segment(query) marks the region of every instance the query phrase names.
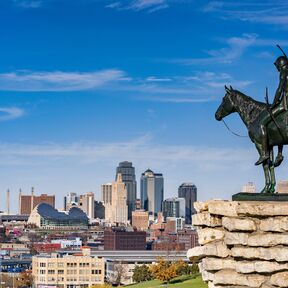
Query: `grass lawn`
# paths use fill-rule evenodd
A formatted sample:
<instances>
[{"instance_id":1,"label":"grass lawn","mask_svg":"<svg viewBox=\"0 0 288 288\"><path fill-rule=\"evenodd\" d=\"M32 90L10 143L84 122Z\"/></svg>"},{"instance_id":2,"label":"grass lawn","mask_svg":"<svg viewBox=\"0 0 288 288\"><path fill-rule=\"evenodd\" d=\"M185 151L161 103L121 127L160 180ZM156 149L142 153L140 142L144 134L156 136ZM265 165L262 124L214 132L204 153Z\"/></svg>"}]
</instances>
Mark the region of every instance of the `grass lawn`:
<instances>
[{"instance_id":1,"label":"grass lawn","mask_svg":"<svg viewBox=\"0 0 288 288\"><path fill-rule=\"evenodd\" d=\"M169 283L168 288L196 288L206 288L209 286L202 281L201 276L197 276L197 277L190 275L186 275L174 279ZM156 287L161 288L159 287L163 287L167 286L160 281L158 280L151 280L153 281L148 281L136 284L130 285L125 286L125 287L134 288L152 288Z\"/></svg>"}]
</instances>

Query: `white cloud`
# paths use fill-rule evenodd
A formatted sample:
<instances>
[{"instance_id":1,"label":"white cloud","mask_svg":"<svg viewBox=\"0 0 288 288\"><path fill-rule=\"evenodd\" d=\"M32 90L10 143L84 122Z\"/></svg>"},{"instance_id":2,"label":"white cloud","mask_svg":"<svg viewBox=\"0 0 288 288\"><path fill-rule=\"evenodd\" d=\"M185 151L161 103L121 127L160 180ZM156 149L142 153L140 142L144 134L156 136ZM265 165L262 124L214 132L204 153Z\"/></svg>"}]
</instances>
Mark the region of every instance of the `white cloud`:
<instances>
[{"instance_id":1,"label":"white cloud","mask_svg":"<svg viewBox=\"0 0 288 288\"><path fill-rule=\"evenodd\" d=\"M95 163L99 163L103 161L114 161L120 157L123 159L133 159L133 161L150 161L164 167L171 162L175 164L180 163L188 163L204 171L217 169L226 170L242 164L247 163L247 159L253 161L252 156L252 150L231 148L229 149L187 145L162 145L153 143L150 135L148 134L128 142L102 143L76 143L66 144L50 143L39 145L29 145L5 143L0 143L0 147L1 165L25 165L36 164L45 161L60 161L67 160L77 162L83 165Z\"/></svg>"},{"instance_id":2,"label":"white cloud","mask_svg":"<svg viewBox=\"0 0 288 288\"><path fill-rule=\"evenodd\" d=\"M22 117L25 113L24 110L16 107L0 107L0 122L12 120Z\"/></svg>"},{"instance_id":3,"label":"white cloud","mask_svg":"<svg viewBox=\"0 0 288 288\"><path fill-rule=\"evenodd\" d=\"M151 77L147 77L146 80L148 82L169 82L173 80L170 78L161 78L153 76L149 76Z\"/></svg>"},{"instance_id":4,"label":"white cloud","mask_svg":"<svg viewBox=\"0 0 288 288\"><path fill-rule=\"evenodd\" d=\"M148 13L152 13L169 7L168 2L168 0L134 0L132 1L123 1L122 3L118 1L119 2L113 2L110 4L106 5L107 8L110 8L120 10L124 10L143 11L147 11Z\"/></svg>"},{"instance_id":5,"label":"white cloud","mask_svg":"<svg viewBox=\"0 0 288 288\"><path fill-rule=\"evenodd\" d=\"M110 69L94 72L61 72L63 71L49 72L19 71L0 74L0 91L27 91L42 92L49 91L54 92L77 91L93 90L100 89L111 95L123 93L125 97L130 97L134 100L175 103L195 103L212 101L222 93L224 84L234 85L239 88L247 86L252 82L245 80L236 80L231 76L226 73L202 72L198 72L188 76L152 76L140 78L126 76L125 72L121 70Z\"/></svg>"},{"instance_id":6,"label":"white cloud","mask_svg":"<svg viewBox=\"0 0 288 288\"><path fill-rule=\"evenodd\" d=\"M60 71L52 72L42 72L20 71L0 74L0 90L11 91L75 91L93 89L99 88L105 86L107 83L119 80L124 76L124 72L119 70L102 70L104 71L90 72L64 72Z\"/></svg>"},{"instance_id":7,"label":"white cloud","mask_svg":"<svg viewBox=\"0 0 288 288\"><path fill-rule=\"evenodd\" d=\"M41 7L43 3L42 0L12 0L14 5L21 8L28 9L38 8Z\"/></svg>"},{"instance_id":8,"label":"white cloud","mask_svg":"<svg viewBox=\"0 0 288 288\"><path fill-rule=\"evenodd\" d=\"M287 1L278 0L270 1L253 1L247 0L249 1L212 1L207 4L203 7L203 12L211 12L217 15L223 19L238 19L242 21L249 21L249 22L266 24L275 25L283 25L288 24L288 8ZM284 25L282 28L286 28Z\"/></svg>"},{"instance_id":9,"label":"white cloud","mask_svg":"<svg viewBox=\"0 0 288 288\"><path fill-rule=\"evenodd\" d=\"M205 52L209 55L209 57L197 58L193 58L179 59L168 61L171 62L178 63L186 65L198 65L219 64L231 63L240 58L246 50L250 46L254 45L258 36L255 34L251 34L245 33L238 37L233 37L229 38L225 41L227 46L217 50L210 50Z\"/></svg>"},{"instance_id":10,"label":"white cloud","mask_svg":"<svg viewBox=\"0 0 288 288\"><path fill-rule=\"evenodd\" d=\"M136 169L137 177L149 167L156 172L163 173L165 181L165 197L175 196L179 185L184 182L191 181L197 185L199 193L199 199L224 198L231 197L231 194L239 192L243 184L249 181L263 181L261 167L256 167L252 164L257 160L257 153L251 144L249 149L236 148L215 148L212 143L208 146L156 144L148 133L142 137L127 142L99 143L83 142L66 144L52 143L28 145L14 143L0 143L0 169L3 179L0 186L1 190L10 188L12 194L16 196L20 187L26 192L33 185L40 193L55 193L57 197L57 203L61 208L63 196L70 191L81 193L88 191L95 191L97 199L100 199L99 190L102 183L113 181L115 177L115 167L120 161L127 160L132 161Z\"/></svg>"}]
</instances>

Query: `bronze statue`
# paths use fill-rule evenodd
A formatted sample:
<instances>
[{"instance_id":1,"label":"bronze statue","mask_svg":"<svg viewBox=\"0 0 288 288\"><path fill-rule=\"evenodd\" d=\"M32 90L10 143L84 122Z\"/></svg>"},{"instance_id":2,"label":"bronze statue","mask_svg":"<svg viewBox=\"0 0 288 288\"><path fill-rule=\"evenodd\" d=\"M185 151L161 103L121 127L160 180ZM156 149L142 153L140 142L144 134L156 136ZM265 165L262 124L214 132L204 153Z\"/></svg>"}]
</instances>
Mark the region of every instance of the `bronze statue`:
<instances>
[{"instance_id":1,"label":"bronze statue","mask_svg":"<svg viewBox=\"0 0 288 288\"><path fill-rule=\"evenodd\" d=\"M279 85L276 91L273 103L271 106L268 102L267 91L266 94L266 103L259 102L244 94L239 91L235 90L230 86L230 88L225 87L226 93L219 108L216 110L215 118L219 121L232 113L237 112L246 126L251 140L255 145L260 156L255 165L262 164L264 170L265 180L265 186L261 192L264 193L274 193L276 182L274 168L280 165L283 160L282 150L284 145L288 144L288 113L287 109L288 85L288 60L286 55L278 45L284 55L277 58L274 64L280 73L280 78ZM274 162L273 147L278 145L278 154Z\"/></svg>"}]
</instances>

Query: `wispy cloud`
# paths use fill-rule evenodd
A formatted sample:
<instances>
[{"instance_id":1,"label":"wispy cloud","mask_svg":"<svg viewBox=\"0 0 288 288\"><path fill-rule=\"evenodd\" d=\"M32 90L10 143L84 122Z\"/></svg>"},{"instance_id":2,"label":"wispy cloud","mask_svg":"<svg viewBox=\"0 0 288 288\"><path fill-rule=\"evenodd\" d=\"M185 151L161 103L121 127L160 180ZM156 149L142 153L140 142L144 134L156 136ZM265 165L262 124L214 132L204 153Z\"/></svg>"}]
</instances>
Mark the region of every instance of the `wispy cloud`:
<instances>
[{"instance_id":1,"label":"wispy cloud","mask_svg":"<svg viewBox=\"0 0 288 288\"><path fill-rule=\"evenodd\" d=\"M109 8L116 9L121 11L122 10L145 11L151 13L164 9L168 8L169 7L168 0L136 0L132 1L124 1L120 2L120 1L110 3L105 7Z\"/></svg>"},{"instance_id":2,"label":"wispy cloud","mask_svg":"<svg viewBox=\"0 0 288 288\"><path fill-rule=\"evenodd\" d=\"M195 168L204 171L219 170L224 170L232 168L235 169L235 165L242 165L250 160L253 161L253 150L247 152L247 149L231 149L186 145L162 145L153 143L151 135L147 134L142 137L126 142L102 143L76 143L66 144L51 143L39 145L29 145L0 143L0 148L1 164L10 165L36 164L44 159L61 162L65 159L79 163L83 165L95 163L99 163L102 161L110 161L114 162L119 156L123 159L133 159L133 161L141 162L149 160L150 163L156 163L164 167L170 163L177 166L177 163L195 165Z\"/></svg>"},{"instance_id":3,"label":"wispy cloud","mask_svg":"<svg viewBox=\"0 0 288 288\"><path fill-rule=\"evenodd\" d=\"M266 0L258 2L256 1L247 0L245 1L212 1L207 4L203 7L203 12L210 12L217 15L223 19L238 19L242 21L247 21L256 23L260 23L274 25L283 25L288 24L288 8L287 1L278 0L270 1Z\"/></svg>"},{"instance_id":4,"label":"wispy cloud","mask_svg":"<svg viewBox=\"0 0 288 288\"><path fill-rule=\"evenodd\" d=\"M258 36L255 34L249 34L245 33L239 37L233 37L229 38L224 42L226 42L226 46L218 50L209 50L205 52L208 54L208 57L198 58L190 58L169 60L169 62L178 63L186 65L197 65L220 64L231 63L236 60L240 58L244 53L247 48L255 43Z\"/></svg>"},{"instance_id":5,"label":"wispy cloud","mask_svg":"<svg viewBox=\"0 0 288 288\"><path fill-rule=\"evenodd\" d=\"M26 9L30 9L37 8L41 7L43 3L42 0L12 0L12 2L14 5L15 6Z\"/></svg>"},{"instance_id":6,"label":"wispy cloud","mask_svg":"<svg viewBox=\"0 0 288 288\"><path fill-rule=\"evenodd\" d=\"M48 91L55 92L80 91L100 89L109 93L109 95L114 95L116 91L127 97L131 97L135 100L174 103L196 103L213 101L222 90L225 84L230 84L240 88L250 85L252 82L245 80L236 80L230 75L226 73L202 72L195 72L192 74L184 76L150 76L141 78L137 77L130 77L125 71L112 69L94 72L64 72L60 71L54 72L45 72L19 71L0 74L0 91L18 91L29 92L27 91L42 92Z\"/></svg>"},{"instance_id":7,"label":"wispy cloud","mask_svg":"<svg viewBox=\"0 0 288 288\"><path fill-rule=\"evenodd\" d=\"M23 91L75 91L93 89L105 86L109 82L118 81L125 75L123 71L119 70L104 70L102 71L80 73L82 72L63 72L59 71L53 72L42 72L20 71L0 74L0 90Z\"/></svg>"},{"instance_id":8,"label":"wispy cloud","mask_svg":"<svg viewBox=\"0 0 288 288\"><path fill-rule=\"evenodd\" d=\"M24 110L17 107L0 107L0 122L12 120L22 117L25 113L25 111Z\"/></svg>"},{"instance_id":9,"label":"wispy cloud","mask_svg":"<svg viewBox=\"0 0 288 288\"><path fill-rule=\"evenodd\" d=\"M152 76L135 84L128 86L124 86L118 89L123 89L127 91L138 91L137 100L172 103L202 103L214 101L221 95L223 94L223 89L224 85L232 85L238 88L238 89L246 87L252 84L252 81L246 80L237 80L227 73L219 73L208 71L198 71L188 76L162 77L158 77ZM152 79L159 79L159 81L149 81Z\"/></svg>"}]
</instances>

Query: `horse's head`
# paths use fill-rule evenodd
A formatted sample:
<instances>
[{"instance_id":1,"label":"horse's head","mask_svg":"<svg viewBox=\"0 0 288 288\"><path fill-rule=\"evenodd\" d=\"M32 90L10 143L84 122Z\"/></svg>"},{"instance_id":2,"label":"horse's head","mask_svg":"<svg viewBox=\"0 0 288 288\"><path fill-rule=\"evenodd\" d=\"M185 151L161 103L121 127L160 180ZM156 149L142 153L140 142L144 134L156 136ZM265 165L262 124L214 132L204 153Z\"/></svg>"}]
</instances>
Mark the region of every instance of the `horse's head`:
<instances>
[{"instance_id":1,"label":"horse's head","mask_svg":"<svg viewBox=\"0 0 288 288\"><path fill-rule=\"evenodd\" d=\"M225 117L229 115L234 112L235 112L235 107L234 107L232 99L234 94L235 94L233 88L232 89L231 85L229 89L225 84L225 87L226 93L222 100L222 102L218 108L215 114L215 116L216 120L220 121Z\"/></svg>"}]
</instances>

